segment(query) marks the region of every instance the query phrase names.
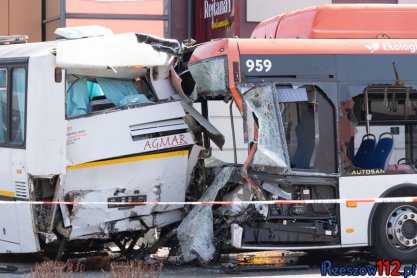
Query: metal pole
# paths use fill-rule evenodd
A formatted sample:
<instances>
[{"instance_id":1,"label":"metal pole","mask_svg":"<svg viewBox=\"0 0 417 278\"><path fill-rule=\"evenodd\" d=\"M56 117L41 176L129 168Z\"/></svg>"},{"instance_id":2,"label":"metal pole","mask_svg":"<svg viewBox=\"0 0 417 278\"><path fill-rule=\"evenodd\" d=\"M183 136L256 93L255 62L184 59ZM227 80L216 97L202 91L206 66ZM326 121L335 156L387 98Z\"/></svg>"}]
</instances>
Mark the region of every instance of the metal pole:
<instances>
[{"instance_id":1,"label":"metal pole","mask_svg":"<svg viewBox=\"0 0 417 278\"><path fill-rule=\"evenodd\" d=\"M230 116L232 132L233 145L234 157L234 163L237 164L237 151L236 146L235 129L234 125L233 108L233 100L231 100L229 107Z\"/></svg>"},{"instance_id":2,"label":"metal pole","mask_svg":"<svg viewBox=\"0 0 417 278\"><path fill-rule=\"evenodd\" d=\"M368 135L370 132L370 120L369 107L368 92L366 89L365 94L366 110L366 131Z\"/></svg>"},{"instance_id":3,"label":"metal pole","mask_svg":"<svg viewBox=\"0 0 417 278\"><path fill-rule=\"evenodd\" d=\"M192 27L193 21L193 0L188 0L187 9L187 36L190 40L193 36L193 25Z\"/></svg>"},{"instance_id":4,"label":"metal pole","mask_svg":"<svg viewBox=\"0 0 417 278\"><path fill-rule=\"evenodd\" d=\"M203 117L207 119L207 121L209 117L208 114L208 101L206 100L202 100L201 103L201 108ZM211 148L210 147L210 139L207 133L208 132L204 132L204 147L207 149Z\"/></svg>"},{"instance_id":5,"label":"metal pole","mask_svg":"<svg viewBox=\"0 0 417 278\"><path fill-rule=\"evenodd\" d=\"M170 0L168 0L168 28L167 32L168 32L167 36L168 38L172 38L172 1Z\"/></svg>"},{"instance_id":6,"label":"metal pole","mask_svg":"<svg viewBox=\"0 0 417 278\"><path fill-rule=\"evenodd\" d=\"M44 22L46 19L46 0L42 0L41 2L42 8L41 6L42 17L41 34L41 39L42 41L46 41L46 23Z\"/></svg>"},{"instance_id":7,"label":"metal pole","mask_svg":"<svg viewBox=\"0 0 417 278\"><path fill-rule=\"evenodd\" d=\"M60 27L66 27L66 0L61 0L60 3Z\"/></svg>"}]
</instances>

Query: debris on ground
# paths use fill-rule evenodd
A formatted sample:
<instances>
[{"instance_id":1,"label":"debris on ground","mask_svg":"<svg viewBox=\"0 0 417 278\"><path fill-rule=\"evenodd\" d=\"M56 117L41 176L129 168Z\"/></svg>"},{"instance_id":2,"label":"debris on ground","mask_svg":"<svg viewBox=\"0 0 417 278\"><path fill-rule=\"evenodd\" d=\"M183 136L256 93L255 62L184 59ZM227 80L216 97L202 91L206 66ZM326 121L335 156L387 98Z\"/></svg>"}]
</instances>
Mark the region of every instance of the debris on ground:
<instances>
[{"instance_id":1,"label":"debris on ground","mask_svg":"<svg viewBox=\"0 0 417 278\"><path fill-rule=\"evenodd\" d=\"M91 257L76 258L72 258L67 261L67 264L77 267L83 267L83 269L88 270L100 270L106 268L112 259L112 257L110 256L89 256Z\"/></svg>"},{"instance_id":2,"label":"debris on ground","mask_svg":"<svg viewBox=\"0 0 417 278\"><path fill-rule=\"evenodd\" d=\"M244 253L232 254L222 254L221 259L222 265L237 266L241 267L254 266L275 266L273 267L283 266L296 265L300 258L301 257L307 254L303 252L294 252L279 250L275 251L264 251Z\"/></svg>"}]
</instances>

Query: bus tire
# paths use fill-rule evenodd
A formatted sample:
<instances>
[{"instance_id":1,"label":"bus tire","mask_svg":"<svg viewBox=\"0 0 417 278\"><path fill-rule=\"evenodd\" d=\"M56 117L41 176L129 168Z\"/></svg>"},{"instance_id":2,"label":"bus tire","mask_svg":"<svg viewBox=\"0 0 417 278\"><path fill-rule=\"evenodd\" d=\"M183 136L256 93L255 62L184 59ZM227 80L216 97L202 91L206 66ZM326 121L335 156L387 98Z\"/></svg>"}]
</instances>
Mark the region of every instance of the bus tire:
<instances>
[{"instance_id":1,"label":"bus tire","mask_svg":"<svg viewBox=\"0 0 417 278\"><path fill-rule=\"evenodd\" d=\"M392 204L383 204L378 208L379 212L375 216L373 223L373 249L378 258L383 259L396 259L404 263L417 263L417 204L408 204L394 203Z\"/></svg>"}]
</instances>

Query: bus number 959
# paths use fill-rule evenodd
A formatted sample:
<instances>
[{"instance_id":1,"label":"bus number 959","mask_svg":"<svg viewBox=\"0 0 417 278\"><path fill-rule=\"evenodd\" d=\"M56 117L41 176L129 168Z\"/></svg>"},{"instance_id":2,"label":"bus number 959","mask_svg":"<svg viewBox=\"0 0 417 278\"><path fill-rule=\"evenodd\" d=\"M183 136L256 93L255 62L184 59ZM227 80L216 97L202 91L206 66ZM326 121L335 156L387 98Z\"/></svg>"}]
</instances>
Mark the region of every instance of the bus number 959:
<instances>
[{"instance_id":1,"label":"bus number 959","mask_svg":"<svg viewBox=\"0 0 417 278\"><path fill-rule=\"evenodd\" d=\"M253 59L248 59L246 62L246 67L247 65L248 72L252 72L254 70L258 72L267 72L271 70L272 65L271 60L267 59L263 60L261 59L251 60Z\"/></svg>"}]
</instances>

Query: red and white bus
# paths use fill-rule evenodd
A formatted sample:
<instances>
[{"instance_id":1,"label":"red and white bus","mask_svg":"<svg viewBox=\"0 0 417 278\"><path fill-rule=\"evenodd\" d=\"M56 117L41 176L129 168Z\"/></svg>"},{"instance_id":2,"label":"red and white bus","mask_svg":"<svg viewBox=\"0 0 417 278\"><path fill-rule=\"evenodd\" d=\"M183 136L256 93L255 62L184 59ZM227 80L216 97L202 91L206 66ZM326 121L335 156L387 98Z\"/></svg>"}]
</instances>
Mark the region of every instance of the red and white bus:
<instances>
[{"instance_id":1,"label":"red and white bus","mask_svg":"<svg viewBox=\"0 0 417 278\"><path fill-rule=\"evenodd\" d=\"M417 33L414 27L417 22L417 5L413 4L345 4L327 4L329 5L314 6L281 14L265 20L258 25L252 33L251 38L261 39L270 38L292 38L315 39L325 39L344 38L348 39L383 38L395 38L399 39L410 38L416 38Z\"/></svg>"},{"instance_id":2,"label":"red and white bus","mask_svg":"<svg viewBox=\"0 0 417 278\"><path fill-rule=\"evenodd\" d=\"M300 249L322 249L372 246L379 257L398 259L405 262L414 262L417 254L417 207L415 203L374 203L374 198L417 196L417 172L415 167L417 153L417 39L268 39L221 39L204 44L194 51L189 67L196 84L197 94L201 97L234 99L244 119L244 135L249 147L249 155L242 169L243 183L221 195L224 200L288 200L286 204L237 207L221 212L230 228L230 239L234 247L247 250ZM320 200L329 199L370 200L366 202L328 203L303 203L304 200Z\"/></svg>"}]
</instances>

